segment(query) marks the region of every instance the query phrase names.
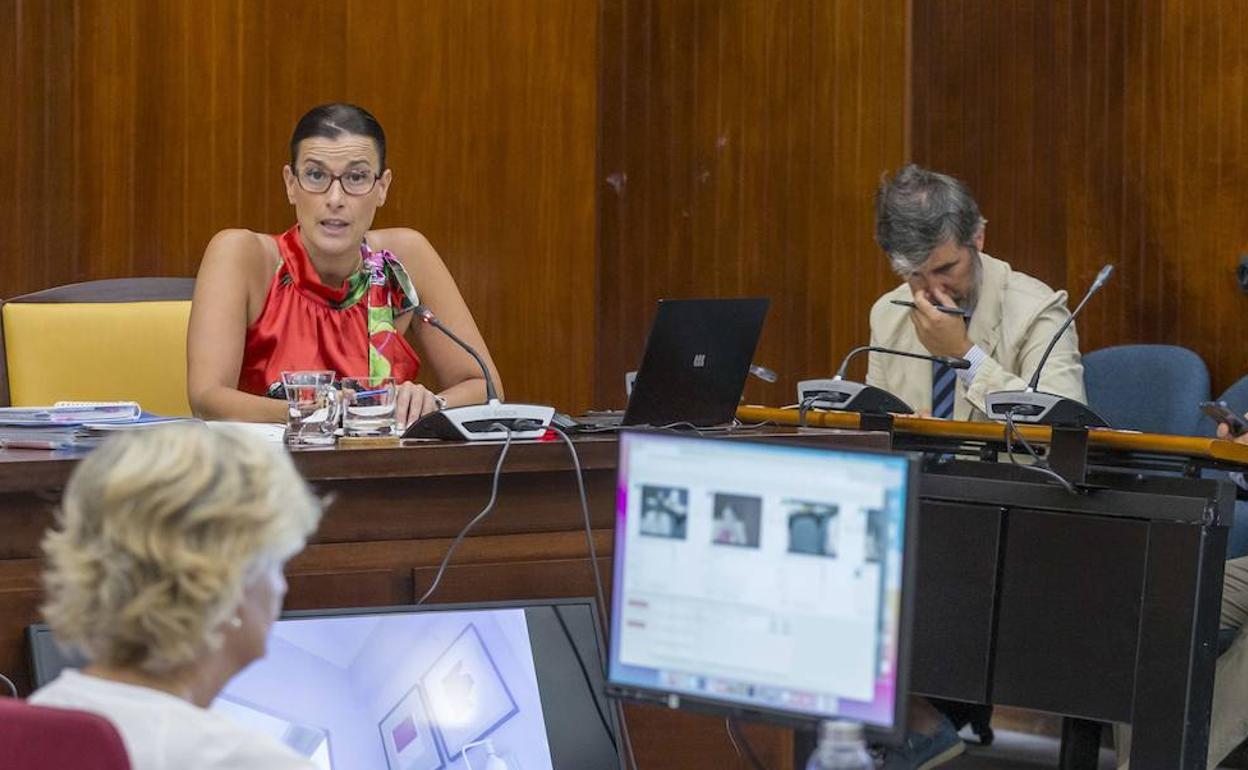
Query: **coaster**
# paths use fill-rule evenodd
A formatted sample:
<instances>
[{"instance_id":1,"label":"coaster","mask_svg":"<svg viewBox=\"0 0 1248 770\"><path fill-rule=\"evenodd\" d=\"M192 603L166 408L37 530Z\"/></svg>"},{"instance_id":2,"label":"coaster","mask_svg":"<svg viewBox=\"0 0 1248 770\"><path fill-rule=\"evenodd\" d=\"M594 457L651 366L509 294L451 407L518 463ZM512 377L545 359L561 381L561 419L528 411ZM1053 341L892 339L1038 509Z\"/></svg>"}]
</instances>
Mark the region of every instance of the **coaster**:
<instances>
[{"instance_id":1,"label":"coaster","mask_svg":"<svg viewBox=\"0 0 1248 770\"><path fill-rule=\"evenodd\" d=\"M357 437L343 435L338 440L338 447L345 449L366 449L400 447L400 439L399 435L388 436L363 436Z\"/></svg>"}]
</instances>

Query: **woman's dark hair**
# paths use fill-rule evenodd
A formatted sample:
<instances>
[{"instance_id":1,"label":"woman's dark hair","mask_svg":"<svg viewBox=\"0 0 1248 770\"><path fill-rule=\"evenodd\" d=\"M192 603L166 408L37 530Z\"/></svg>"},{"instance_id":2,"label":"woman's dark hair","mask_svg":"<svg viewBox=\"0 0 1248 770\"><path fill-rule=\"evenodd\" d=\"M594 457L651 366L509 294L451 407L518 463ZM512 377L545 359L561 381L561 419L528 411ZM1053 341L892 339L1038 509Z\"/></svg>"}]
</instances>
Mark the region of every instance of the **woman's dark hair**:
<instances>
[{"instance_id":1,"label":"woman's dark hair","mask_svg":"<svg viewBox=\"0 0 1248 770\"><path fill-rule=\"evenodd\" d=\"M316 137L335 139L344 134L350 134L370 137L374 142L378 151L380 163L379 173L386 169L386 141L383 129L374 116L362 107L345 103L332 103L314 107L301 117L293 131L290 147L292 168L296 165L299 142L309 138Z\"/></svg>"}]
</instances>

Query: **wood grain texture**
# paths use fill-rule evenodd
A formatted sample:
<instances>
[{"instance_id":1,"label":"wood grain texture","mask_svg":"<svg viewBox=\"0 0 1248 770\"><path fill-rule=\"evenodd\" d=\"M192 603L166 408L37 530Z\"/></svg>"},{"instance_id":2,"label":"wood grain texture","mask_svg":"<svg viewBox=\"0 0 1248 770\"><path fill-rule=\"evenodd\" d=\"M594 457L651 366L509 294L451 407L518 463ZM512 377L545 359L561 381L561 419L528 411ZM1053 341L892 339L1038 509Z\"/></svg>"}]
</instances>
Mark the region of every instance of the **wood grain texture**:
<instances>
[{"instance_id":1,"label":"wood grain texture","mask_svg":"<svg viewBox=\"0 0 1248 770\"><path fill-rule=\"evenodd\" d=\"M1248 301L1235 284L1234 267L1248 247L1248 150L1244 144L1248 102L1248 42L1240 35L1243 7L1237 3L1178 0L987 2L976 0L914 0L914 160L967 179L989 220L986 250L1051 284L1081 295L1103 264L1113 262L1118 271L1079 322L1081 346L1085 351L1125 343L1170 343L1194 349L1209 365L1216 393L1248 371L1248 348L1241 339Z\"/></svg>"},{"instance_id":2,"label":"wood grain texture","mask_svg":"<svg viewBox=\"0 0 1248 770\"><path fill-rule=\"evenodd\" d=\"M8 159L0 173L0 296L9 297L77 280L152 275L192 276L211 235L227 226L279 233L293 220L279 176L294 123L310 106L340 99L369 107L387 129L395 185L376 226L410 226L424 232L446 260L487 339L513 400L535 400L575 411L590 405L593 371L588 351L594 346L595 188L598 9L595 0L352 0L210 0L198 3L157 0L12 0L0 9L0 89L10 97L10 114L0 127L0 152Z\"/></svg>"},{"instance_id":3,"label":"wood grain texture","mask_svg":"<svg viewBox=\"0 0 1248 770\"><path fill-rule=\"evenodd\" d=\"M831 374L845 351L868 340L868 311L873 300L896 283L873 241L872 195L882 173L897 168L904 156L906 2L902 0L870 1L709 2L652 0L603 0L599 191L600 263L596 400L601 406L623 404L623 372L636 368L659 297L767 296L773 300L756 360L781 373L779 384L749 383L747 402L791 403L798 379Z\"/></svg>"}]
</instances>

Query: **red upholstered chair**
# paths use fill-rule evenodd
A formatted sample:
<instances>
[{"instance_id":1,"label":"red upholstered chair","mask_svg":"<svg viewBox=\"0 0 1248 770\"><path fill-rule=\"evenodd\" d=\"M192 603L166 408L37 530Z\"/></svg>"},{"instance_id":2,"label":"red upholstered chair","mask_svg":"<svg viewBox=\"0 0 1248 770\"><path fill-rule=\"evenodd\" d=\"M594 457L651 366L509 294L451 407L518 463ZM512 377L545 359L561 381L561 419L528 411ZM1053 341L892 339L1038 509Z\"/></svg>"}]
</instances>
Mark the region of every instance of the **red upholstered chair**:
<instances>
[{"instance_id":1,"label":"red upholstered chair","mask_svg":"<svg viewBox=\"0 0 1248 770\"><path fill-rule=\"evenodd\" d=\"M48 768L74 768L78 770L130 770L130 763L122 739L112 724L102 717L87 712L36 706L11 698L0 698L0 768L7 770L44 770Z\"/></svg>"}]
</instances>

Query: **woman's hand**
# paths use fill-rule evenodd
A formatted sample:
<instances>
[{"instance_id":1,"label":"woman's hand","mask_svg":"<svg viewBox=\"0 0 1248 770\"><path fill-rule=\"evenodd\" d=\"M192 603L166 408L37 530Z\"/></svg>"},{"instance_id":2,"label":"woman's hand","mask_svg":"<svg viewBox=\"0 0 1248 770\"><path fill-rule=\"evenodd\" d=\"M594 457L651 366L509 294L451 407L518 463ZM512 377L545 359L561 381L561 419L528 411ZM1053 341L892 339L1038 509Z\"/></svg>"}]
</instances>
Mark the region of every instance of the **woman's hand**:
<instances>
[{"instance_id":1,"label":"woman's hand","mask_svg":"<svg viewBox=\"0 0 1248 770\"><path fill-rule=\"evenodd\" d=\"M437 411L440 407L432 392L422 385L407 380L396 387L396 401L395 418L401 430L425 415Z\"/></svg>"}]
</instances>

